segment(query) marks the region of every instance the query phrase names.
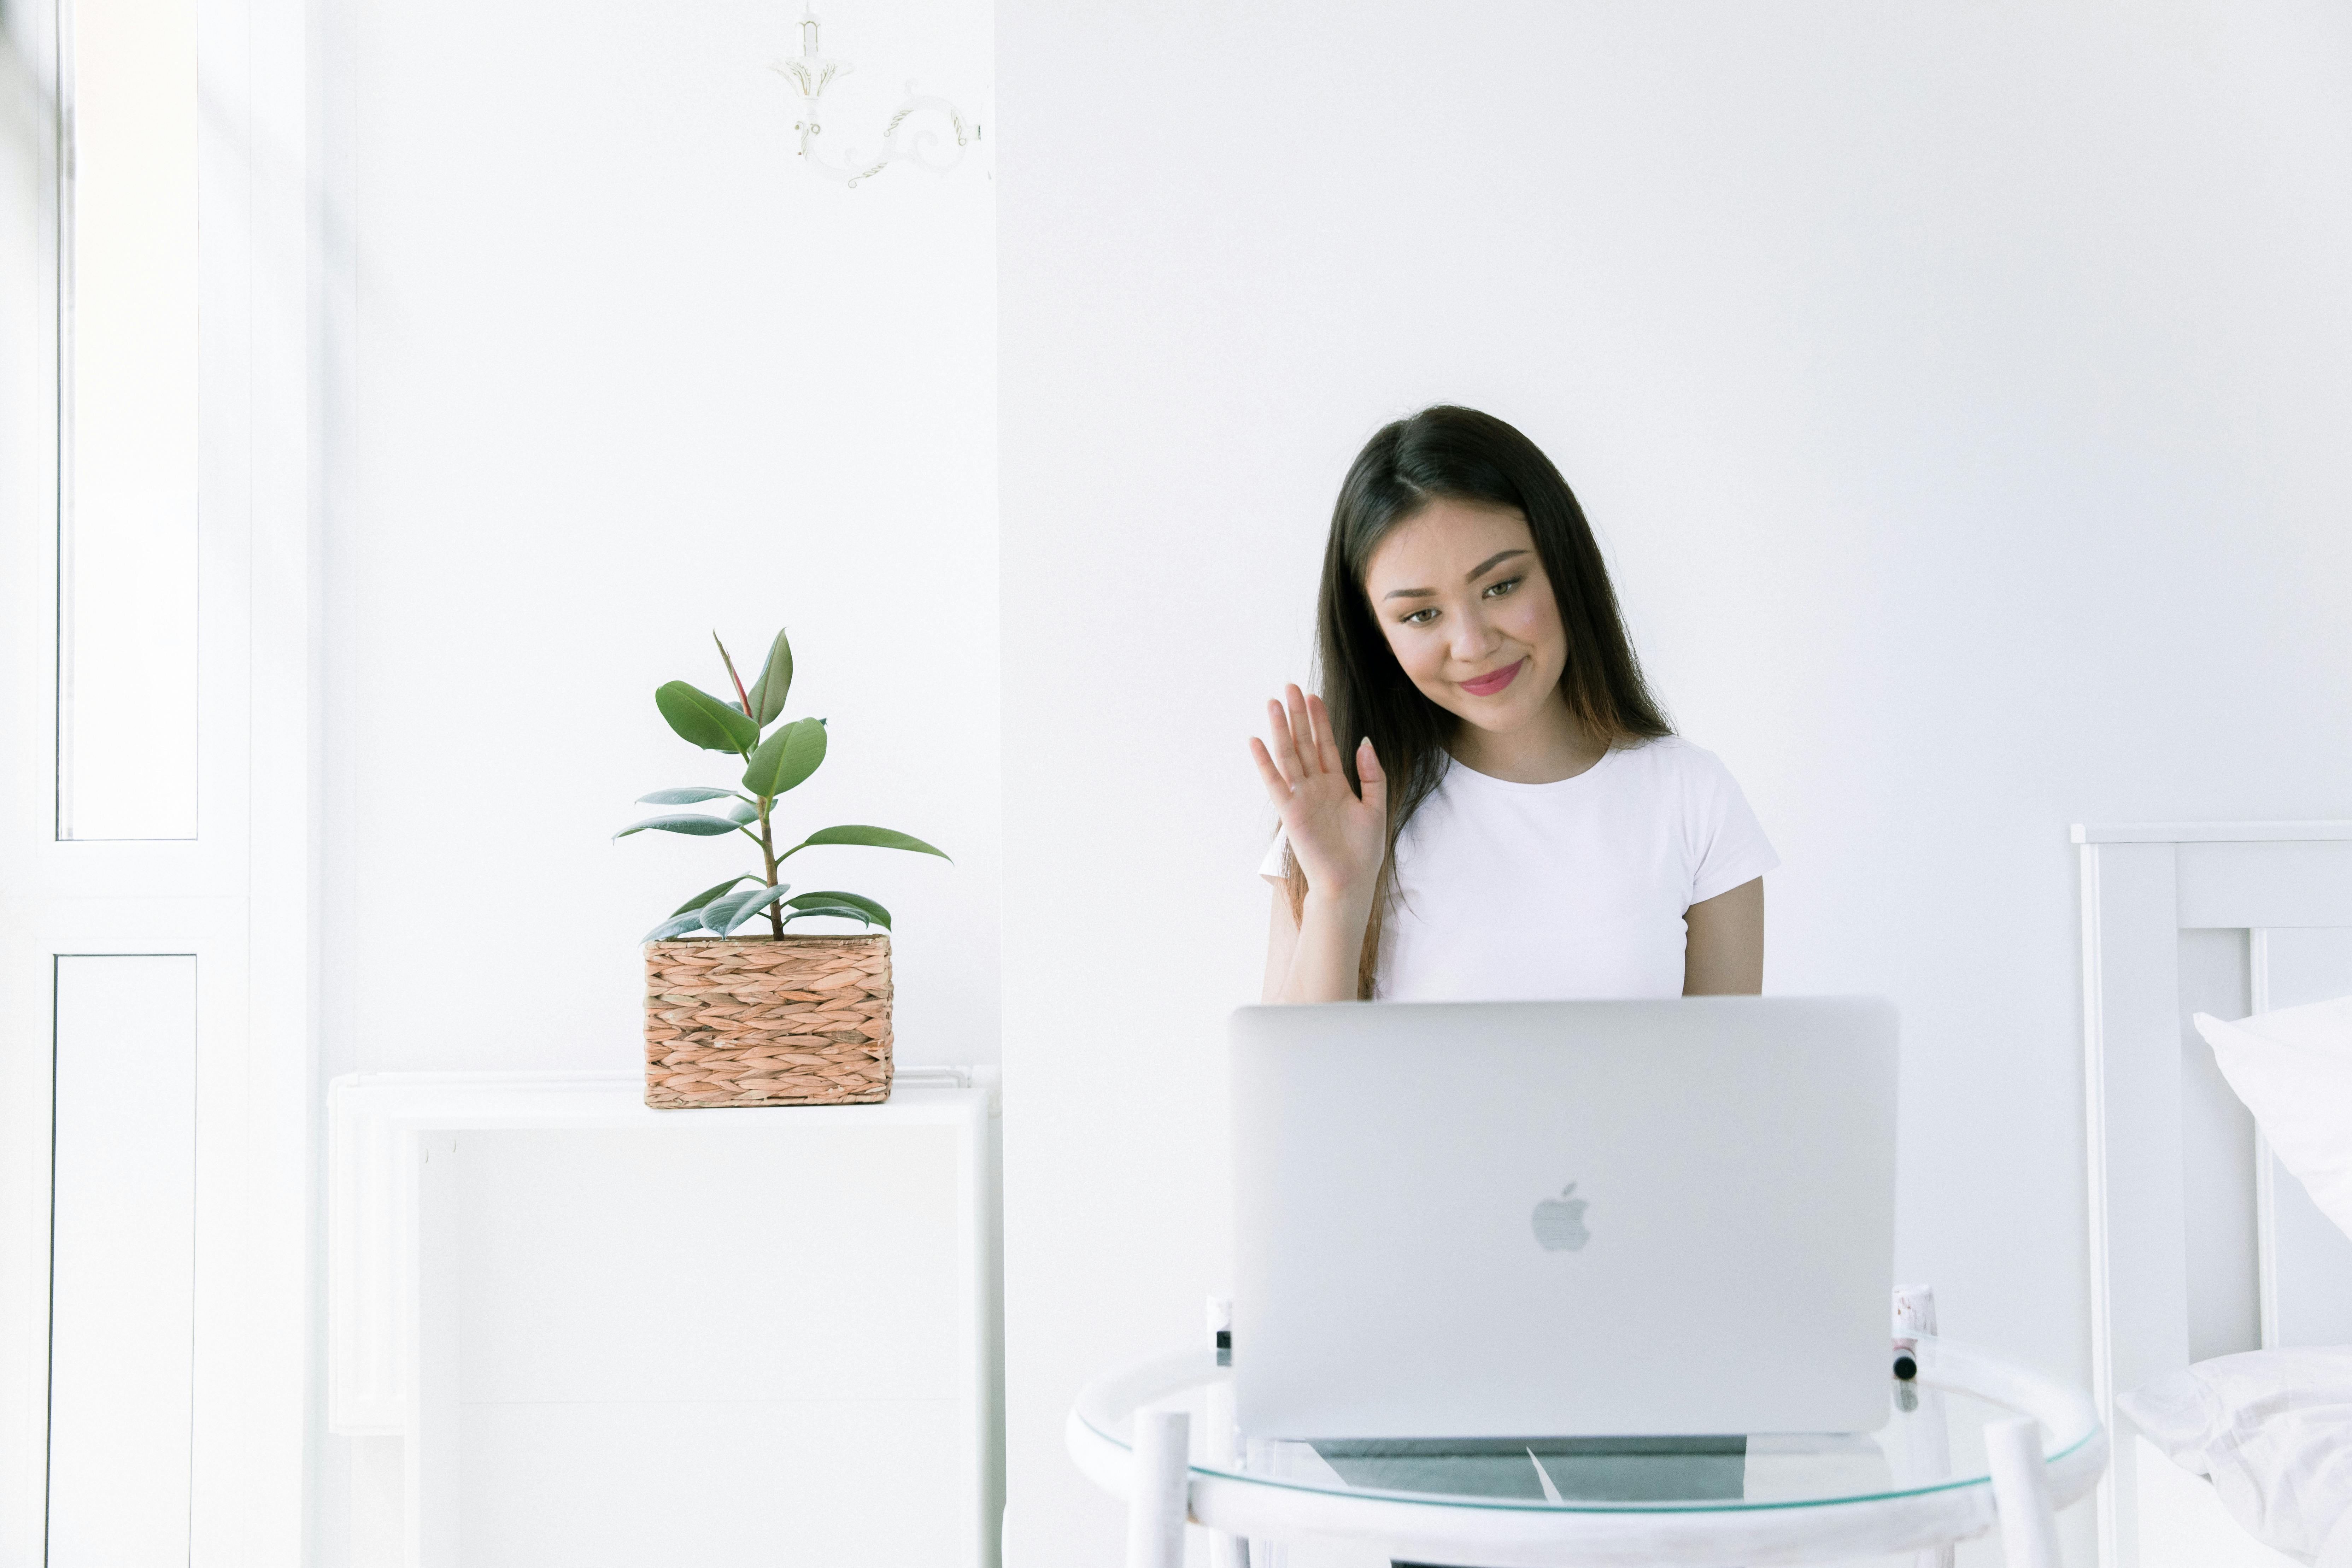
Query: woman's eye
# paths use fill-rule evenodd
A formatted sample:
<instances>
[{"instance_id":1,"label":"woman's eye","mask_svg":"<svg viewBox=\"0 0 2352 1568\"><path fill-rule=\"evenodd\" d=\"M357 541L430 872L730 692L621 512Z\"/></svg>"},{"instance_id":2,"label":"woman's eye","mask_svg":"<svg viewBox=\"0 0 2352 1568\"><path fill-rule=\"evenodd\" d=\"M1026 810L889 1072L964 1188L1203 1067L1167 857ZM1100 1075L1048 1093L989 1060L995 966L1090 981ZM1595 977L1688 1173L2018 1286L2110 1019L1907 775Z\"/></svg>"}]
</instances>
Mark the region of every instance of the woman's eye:
<instances>
[{"instance_id":1,"label":"woman's eye","mask_svg":"<svg viewBox=\"0 0 2352 1568\"><path fill-rule=\"evenodd\" d=\"M1505 596L1517 588L1523 581L1523 577L1515 577L1490 585L1485 592L1485 596L1488 598Z\"/></svg>"},{"instance_id":2,"label":"woman's eye","mask_svg":"<svg viewBox=\"0 0 2352 1568\"><path fill-rule=\"evenodd\" d=\"M1434 607L1424 607L1402 617L1402 624L1412 626L1427 625L1435 618L1438 613Z\"/></svg>"}]
</instances>

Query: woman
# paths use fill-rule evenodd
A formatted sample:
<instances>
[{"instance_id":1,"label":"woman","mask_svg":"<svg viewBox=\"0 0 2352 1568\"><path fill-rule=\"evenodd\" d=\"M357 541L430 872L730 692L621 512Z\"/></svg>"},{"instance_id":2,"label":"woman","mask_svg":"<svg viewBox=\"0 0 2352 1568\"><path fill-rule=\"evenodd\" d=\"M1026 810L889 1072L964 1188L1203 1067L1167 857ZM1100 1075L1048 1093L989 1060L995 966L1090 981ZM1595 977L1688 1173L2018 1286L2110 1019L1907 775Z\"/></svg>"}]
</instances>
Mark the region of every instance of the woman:
<instances>
[{"instance_id":1,"label":"woman","mask_svg":"<svg viewBox=\"0 0 2352 1568\"><path fill-rule=\"evenodd\" d=\"M1357 458L1342 487L1327 548L1317 615L1323 695L1269 702L1270 743L1252 738L1253 754L1283 826L1261 873L1276 883L1264 994L1265 1001L1568 999L1759 992L1763 957L1763 875L1779 862L1734 780L1714 755L1675 736L1643 682L1589 524L1563 477L1530 440L1503 421L1464 407L1436 406L1381 429Z\"/></svg>"}]
</instances>

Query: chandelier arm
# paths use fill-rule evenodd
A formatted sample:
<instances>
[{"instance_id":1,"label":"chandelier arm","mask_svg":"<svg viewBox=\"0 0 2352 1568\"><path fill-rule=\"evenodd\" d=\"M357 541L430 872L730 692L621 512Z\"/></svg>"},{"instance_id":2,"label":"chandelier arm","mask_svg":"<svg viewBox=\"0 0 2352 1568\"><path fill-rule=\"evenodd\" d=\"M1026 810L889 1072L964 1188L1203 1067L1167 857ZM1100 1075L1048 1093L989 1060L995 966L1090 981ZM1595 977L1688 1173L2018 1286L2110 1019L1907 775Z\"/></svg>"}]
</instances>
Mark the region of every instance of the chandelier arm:
<instances>
[{"instance_id":1,"label":"chandelier arm","mask_svg":"<svg viewBox=\"0 0 2352 1568\"><path fill-rule=\"evenodd\" d=\"M903 103L886 124L881 147L871 150L864 143L840 143L838 157L828 155L828 149L803 132L803 161L813 168L854 186L880 174L894 163L907 162L933 174L943 174L961 163L971 140L971 126L950 100L935 96L912 98ZM929 121L934 114L944 126Z\"/></svg>"}]
</instances>

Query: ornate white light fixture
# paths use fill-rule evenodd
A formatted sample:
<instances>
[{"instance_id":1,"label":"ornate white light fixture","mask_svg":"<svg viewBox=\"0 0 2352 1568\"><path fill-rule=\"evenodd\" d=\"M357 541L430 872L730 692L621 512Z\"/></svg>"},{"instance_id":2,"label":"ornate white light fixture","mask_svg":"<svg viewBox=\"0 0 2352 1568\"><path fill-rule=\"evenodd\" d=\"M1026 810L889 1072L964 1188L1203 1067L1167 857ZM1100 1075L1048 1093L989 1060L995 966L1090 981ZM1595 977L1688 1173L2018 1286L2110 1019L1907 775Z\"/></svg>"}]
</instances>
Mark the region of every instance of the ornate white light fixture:
<instances>
[{"instance_id":1,"label":"ornate white light fixture","mask_svg":"<svg viewBox=\"0 0 2352 1568\"><path fill-rule=\"evenodd\" d=\"M793 83L800 102L797 153L806 164L855 186L901 160L939 174L961 163L968 145L981 138L980 124L967 121L956 106L942 97L917 95L911 80L907 83L907 97L885 125L880 151L868 154L854 144L845 145L839 161L828 158L814 144L824 130L820 116L821 99L829 84L856 69L850 62L824 56L819 47L819 21L809 9L800 16L801 53L774 61L771 67ZM942 141L928 116L941 118L954 137L954 151L938 156Z\"/></svg>"}]
</instances>

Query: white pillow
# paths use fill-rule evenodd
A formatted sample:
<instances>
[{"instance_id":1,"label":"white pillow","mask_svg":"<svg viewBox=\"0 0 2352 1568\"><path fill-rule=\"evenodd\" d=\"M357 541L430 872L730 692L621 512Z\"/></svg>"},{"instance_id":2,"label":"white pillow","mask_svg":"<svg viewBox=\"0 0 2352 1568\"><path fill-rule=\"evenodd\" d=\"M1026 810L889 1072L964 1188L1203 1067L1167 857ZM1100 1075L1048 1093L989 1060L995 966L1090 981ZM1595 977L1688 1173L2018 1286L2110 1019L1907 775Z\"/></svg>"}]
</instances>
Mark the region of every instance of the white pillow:
<instances>
[{"instance_id":1,"label":"white pillow","mask_svg":"<svg viewBox=\"0 0 2352 1568\"><path fill-rule=\"evenodd\" d=\"M2117 1405L2147 1437L2182 1468L2211 1478L2226 1511L2252 1534L2280 1552L2331 1568L2352 1561L2352 1346L2249 1352L2210 1360L2117 1396Z\"/></svg>"},{"instance_id":2,"label":"white pillow","mask_svg":"<svg viewBox=\"0 0 2352 1568\"><path fill-rule=\"evenodd\" d=\"M2279 1160L2301 1181L2321 1210L2347 1236L2352 1236L2352 995L2326 1002L2263 1013L2232 1025L2200 1013L2193 1017L2231 1088L2249 1109Z\"/></svg>"}]
</instances>

